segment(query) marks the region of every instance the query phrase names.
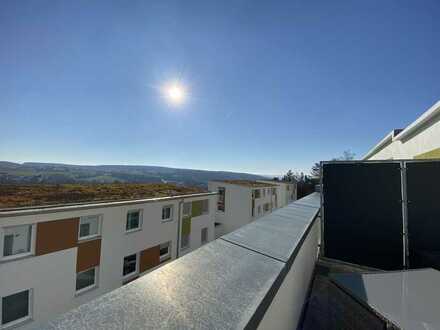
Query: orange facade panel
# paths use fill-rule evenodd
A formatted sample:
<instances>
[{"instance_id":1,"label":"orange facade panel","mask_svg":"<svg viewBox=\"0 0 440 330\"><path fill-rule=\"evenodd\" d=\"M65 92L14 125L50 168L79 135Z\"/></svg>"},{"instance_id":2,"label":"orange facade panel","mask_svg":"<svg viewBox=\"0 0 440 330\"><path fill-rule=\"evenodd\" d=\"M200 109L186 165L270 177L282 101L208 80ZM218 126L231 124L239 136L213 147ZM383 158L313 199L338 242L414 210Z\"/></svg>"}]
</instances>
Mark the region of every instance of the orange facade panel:
<instances>
[{"instance_id":1,"label":"orange facade panel","mask_svg":"<svg viewBox=\"0 0 440 330\"><path fill-rule=\"evenodd\" d=\"M139 270L141 273L145 271L158 265L159 265L160 261L160 245L158 245L142 251L141 250L140 257L140 265Z\"/></svg>"},{"instance_id":2,"label":"orange facade panel","mask_svg":"<svg viewBox=\"0 0 440 330\"><path fill-rule=\"evenodd\" d=\"M78 235L79 218L74 218L70 219L66 219L37 223L36 246L35 251L36 255L42 255L75 247L77 243Z\"/></svg>"},{"instance_id":3,"label":"orange facade panel","mask_svg":"<svg viewBox=\"0 0 440 330\"><path fill-rule=\"evenodd\" d=\"M77 273L97 266L100 264L101 248L101 239L97 239L78 243L77 262Z\"/></svg>"}]
</instances>

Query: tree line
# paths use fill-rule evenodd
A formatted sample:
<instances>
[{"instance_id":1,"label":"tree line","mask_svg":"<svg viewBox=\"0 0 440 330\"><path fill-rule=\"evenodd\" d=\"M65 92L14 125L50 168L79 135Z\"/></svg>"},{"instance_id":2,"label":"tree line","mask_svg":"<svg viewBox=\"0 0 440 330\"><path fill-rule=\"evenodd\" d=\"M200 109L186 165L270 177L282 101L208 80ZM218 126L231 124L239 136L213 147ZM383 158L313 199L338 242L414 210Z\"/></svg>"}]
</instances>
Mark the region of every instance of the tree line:
<instances>
[{"instance_id":1,"label":"tree line","mask_svg":"<svg viewBox=\"0 0 440 330\"><path fill-rule=\"evenodd\" d=\"M281 181L290 182L297 182L297 199L301 198L315 191L316 185L320 184L321 170L320 163L315 163L312 167L308 176L302 172L293 172L292 170L288 170L286 174L281 178ZM335 161L342 161L353 160L356 154L349 150L345 150L341 156L330 160ZM280 178L274 178L277 182Z\"/></svg>"}]
</instances>

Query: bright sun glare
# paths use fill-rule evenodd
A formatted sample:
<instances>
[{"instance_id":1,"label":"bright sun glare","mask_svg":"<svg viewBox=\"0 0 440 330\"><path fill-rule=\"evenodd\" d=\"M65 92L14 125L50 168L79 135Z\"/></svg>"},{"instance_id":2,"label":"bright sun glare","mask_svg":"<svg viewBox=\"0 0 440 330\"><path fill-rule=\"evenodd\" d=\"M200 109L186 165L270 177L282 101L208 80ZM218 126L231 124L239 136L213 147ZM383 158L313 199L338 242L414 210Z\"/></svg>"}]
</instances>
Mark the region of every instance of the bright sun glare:
<instances>
[{"instance_id":1,"label":"bright sun glare","mask_svg":"<svg viewBox=\"0 0 440 330\"><path fill-rule=\"evenodd\" d=\"M185 86L178 82L171 82L173 83L166 84L164 88L163 89L163 93L165 98L170 104L175 106L182 105L186 100L187 95Z\"/></svg>"}]
</instances>

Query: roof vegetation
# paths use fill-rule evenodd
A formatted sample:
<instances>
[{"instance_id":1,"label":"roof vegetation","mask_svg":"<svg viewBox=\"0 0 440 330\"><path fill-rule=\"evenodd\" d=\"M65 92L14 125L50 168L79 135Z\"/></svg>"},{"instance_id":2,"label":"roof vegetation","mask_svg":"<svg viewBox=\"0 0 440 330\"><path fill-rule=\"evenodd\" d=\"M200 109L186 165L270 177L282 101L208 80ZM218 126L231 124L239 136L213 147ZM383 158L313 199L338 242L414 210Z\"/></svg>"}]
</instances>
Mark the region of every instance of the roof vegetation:
<instances>
[{"instance_id":1,"label":"roof vegetation","mask_svg":"<svg viewBox=\"0 0 440 330\"><path fill-rule=\"evenodd\" d=\"M225 183L239 185L249 187L274 187L278 186L276 184L266 183L256 181L248 180L221 180L216 182L223 182Z\"/></svg>"},{"instance_id":2,"label":"roof vegetation","mask_svg":"<svg viewBox=\"0 0 440 330\"><path fill-rule=\"evenodd\" d=\"M113 184L71 184L49 185L0 185L0 208L12 208L36 206L64 204L68 204L125 200L172 196L195 193L206 192L205 190L195 187L177 186L173 184L158 183L148 184L126 184L117 183Z\"/></svg>"}]
</instances>

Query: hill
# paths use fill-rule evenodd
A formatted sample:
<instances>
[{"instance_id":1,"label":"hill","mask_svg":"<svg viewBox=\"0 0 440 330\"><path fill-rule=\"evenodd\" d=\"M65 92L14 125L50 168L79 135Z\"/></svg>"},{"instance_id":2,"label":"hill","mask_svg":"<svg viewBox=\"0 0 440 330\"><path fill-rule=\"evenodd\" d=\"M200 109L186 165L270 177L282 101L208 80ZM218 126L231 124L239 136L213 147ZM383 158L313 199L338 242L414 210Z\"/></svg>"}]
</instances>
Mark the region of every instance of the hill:
<instances>
[{"instance_id":1,"label":"hill","mask_svg":"<svg viewBox=\"0 0 440 330\"><path fill-rule=\"evenodd\" d=\"M194 186L206 188L208 180L224 180L237 179L252 180L265 179L265 177L251 174L221 171L215 171L184 169L166 167L152 166L110 165L100 165L94 166L28 162L22 164L4 161L0 161L0 184L64 184L87 183L170 183L178 185Z\"/></svg>"}]
</instances>

